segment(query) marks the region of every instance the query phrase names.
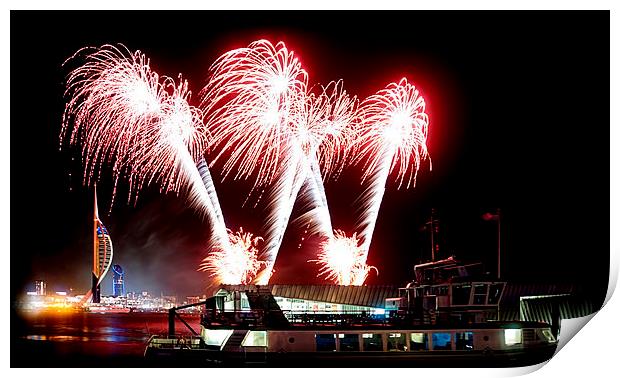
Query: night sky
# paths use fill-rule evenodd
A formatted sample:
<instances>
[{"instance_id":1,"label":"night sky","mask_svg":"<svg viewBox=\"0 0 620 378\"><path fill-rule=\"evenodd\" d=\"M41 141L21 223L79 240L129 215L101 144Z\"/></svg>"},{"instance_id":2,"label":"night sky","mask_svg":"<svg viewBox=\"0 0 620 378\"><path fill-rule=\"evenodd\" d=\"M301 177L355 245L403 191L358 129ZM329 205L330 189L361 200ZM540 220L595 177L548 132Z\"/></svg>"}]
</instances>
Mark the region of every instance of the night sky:
<instances>
[{"instance_id":1,"label":"night sky","mask_svg":"<svg viewBox=\"0 0 620 378\"><path fill-rule=\"evenodd\" d=\"M413 265L430 258L430 237L422 228L434 207L440 219L440 259L454 254L459 259L485 262L486 271L496 271L496 224L481 220L482 213L502 208L502 273L509 281L590 284L604 294L607 285L609 261L609 12L600 12L264 12L143 12L11 12L11 287L13 295L32 289L34 279L46 279L51 290L87 291L90 283L93 189L82 185L82 167L79 148L59 148L65 77L69 70L61 64L79 48L117 42L146 53L155 72L176 78L179 72L188 79L197 105L197 94L206 82L208 66L222 53L262 38L285 42L301 59L312 85L343 79L346 90L362 99L405 76L415 83L426 100L430 119L428 146L433 165L423 162L415 188L398 190L393 175L389 181L370 250L369 263L379 268L379 276L371 273L368 284L402 284L411 278ZM209 237L207 224L175 194L161 195L155 187L143 191L136 205L127 203L127 188L122 185L110 213L111 177L109 169L98 186L101 219L110 231L114 245L114 261L126 270L126 289L182 296L207 293L208 276L195 270L207 251L203 248ZM298 249L302 230L289 225L271 283L327 283L315 277L316 266L307 262L315 251L312 239ZM259 234L266 213L262 204L241 206L250 187L246 182L222 181L219 164L211 169L227 223ZM351 232L357 214L355 199L362 191L359 167L350 167L339 180L325 184L334 226ZM111 280L106 278L101 293L111 294Z\"/></svg>"}]
</instances>

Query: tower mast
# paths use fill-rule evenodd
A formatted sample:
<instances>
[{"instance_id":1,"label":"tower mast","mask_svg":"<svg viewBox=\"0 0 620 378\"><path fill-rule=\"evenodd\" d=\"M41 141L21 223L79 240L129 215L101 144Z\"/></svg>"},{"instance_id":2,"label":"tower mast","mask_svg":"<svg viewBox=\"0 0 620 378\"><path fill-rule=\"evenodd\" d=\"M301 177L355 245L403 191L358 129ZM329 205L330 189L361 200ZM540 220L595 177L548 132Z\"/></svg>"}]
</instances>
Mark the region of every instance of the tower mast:
<instances>
[{"instance_id":1,"label":"tower mast","mask_svg":"<svg viewBox=\"0 0 620 378\"><path fill-rule=\"evenodd\" d=\"M98 276L98 252L97 234L98 212L97 196L96 183L94 189L94 210L93 215L94 213L93 226L93 266L92 273Z\"/></svg>"}]
</instances>

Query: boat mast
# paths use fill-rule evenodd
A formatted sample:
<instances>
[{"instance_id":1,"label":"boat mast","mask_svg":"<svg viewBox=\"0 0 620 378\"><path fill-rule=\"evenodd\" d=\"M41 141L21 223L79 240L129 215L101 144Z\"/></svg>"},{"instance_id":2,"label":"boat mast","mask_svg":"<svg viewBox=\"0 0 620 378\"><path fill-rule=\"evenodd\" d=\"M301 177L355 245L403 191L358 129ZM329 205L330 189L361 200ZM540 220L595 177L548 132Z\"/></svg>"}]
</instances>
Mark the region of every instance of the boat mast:
<instances>
[{"instance_id":1,"label":"boat mast","mask_svg":"<svg viewBox=\"0 0 620 378\"><path fill-rule=\"evenodd\" d=\"M435 209L431 209L430 227L431 239L431 261L435 261L435 255L434 236L434 221L433 217Z\"/></svg>"}]
</instances>

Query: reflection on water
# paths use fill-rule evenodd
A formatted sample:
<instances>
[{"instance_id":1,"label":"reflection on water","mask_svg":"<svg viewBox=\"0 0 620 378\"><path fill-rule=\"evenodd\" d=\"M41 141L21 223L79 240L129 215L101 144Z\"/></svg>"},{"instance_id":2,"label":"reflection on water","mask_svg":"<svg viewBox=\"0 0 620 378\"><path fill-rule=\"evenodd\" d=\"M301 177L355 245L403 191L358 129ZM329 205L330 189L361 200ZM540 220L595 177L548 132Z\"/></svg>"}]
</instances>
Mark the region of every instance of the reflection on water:
<instances>
[{"instance_id":1,"label":"reflection on water","mask_svg":"<svg viewBox=\"0 0 620 378\"><path fill-rule=\"evenodd\" d=\"M87 337L67 336L61 335L52 336L42 335L28 335L23 337L26 339L31 340L47 341L45 340L54 341L89 341L90 339L91 338Z\"/></svg>"},{"instance_id":2,"label":"reflection on water","mask_svg":"<svg viewBox=\"0 0 620 378\"><path fill-rule=\"evenodd\" d=\"M159 313L135 313L113 314L85 313L31 313L21 315L17 321L18 325L12 328L12 337L22 341L18 343L16 351L21 354L41 354L53 361L62 365L62 361L66 361L66 366L71 366L72 362L81 359L103 360L116 357L142 359L146 344L150 336L154 334L166 334L168 325L167 314ZM195 315L181 315L195 330L199 329L199 317ZM178 319L176 325L177 333L191 333Z\"/></svg>"}]
</instances>

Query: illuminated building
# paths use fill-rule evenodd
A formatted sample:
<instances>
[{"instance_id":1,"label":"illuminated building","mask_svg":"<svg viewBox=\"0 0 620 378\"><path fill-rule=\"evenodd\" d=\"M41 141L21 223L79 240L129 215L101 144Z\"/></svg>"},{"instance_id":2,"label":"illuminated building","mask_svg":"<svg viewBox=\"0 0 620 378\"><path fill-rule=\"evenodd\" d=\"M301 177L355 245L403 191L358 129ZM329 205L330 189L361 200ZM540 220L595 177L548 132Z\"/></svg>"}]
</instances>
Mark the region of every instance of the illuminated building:
<instances>
[{"instance_id":1,"label":"illuminated building","mask_svg":"<svg viewBox=\"0 0 620 378\"><path fill-rule=\"evenodd\" d=\"M186 297L186 303L189 304L198 303L200 301L200 297L198 296L190 296Z\"/></svg>"},{"instance_id":2,"label":"illuminated building","mask_svg":"<svg viewBox=\"0 0 620 378\"><path fill-rule=\"evenodd\" d=\"M35 283L35 291L36 295L44 296L47 294L46 291L46 282L42 280L36 280Z\"/></svg>"},{"instance_id":3,"label":"illuminated building","mask_svg":"<svg viewBox=\"0 0 620 378\"><path fill-rule=\"evenodd\" d=\"M94 211L93 244L93 258L92 281L92 303L100 303L101 298L100 289L100 285L111 265L113 254L113 249L111 239L106 228L100 220L98 214L96 187L95 188Z\"/></svg>"},{"instance_id":4,"label":"illuminated building","mask_svg":"<svg viewBox=\"0 0 620 378\"><path fill-rule=\"evenodd\" d=\"M113 297L125 296L124 277L124 271L120 265L117 264L112 267L113 273Z\"/></svg>"},{"instance_id":5,"label":"illuminated building","mask_svg":"<svg viewBox=\"0 0 620 378\"><path fill-rule=\"evenodd\" d=\"M257 294L263 292L271 294L275 302L271 305L278 306L289 320L300 314L309 312L317 314L364 312L371 314L381 315L385 313L386 298L391 298L398 295L398 288L394 286L312 285L269 285L265 286L243 285L220 285L214 294L218 296L225 296L223 307L227 310L235 309L250 310L253 299L246 292Z\"/></svg>"}]
</instances>

